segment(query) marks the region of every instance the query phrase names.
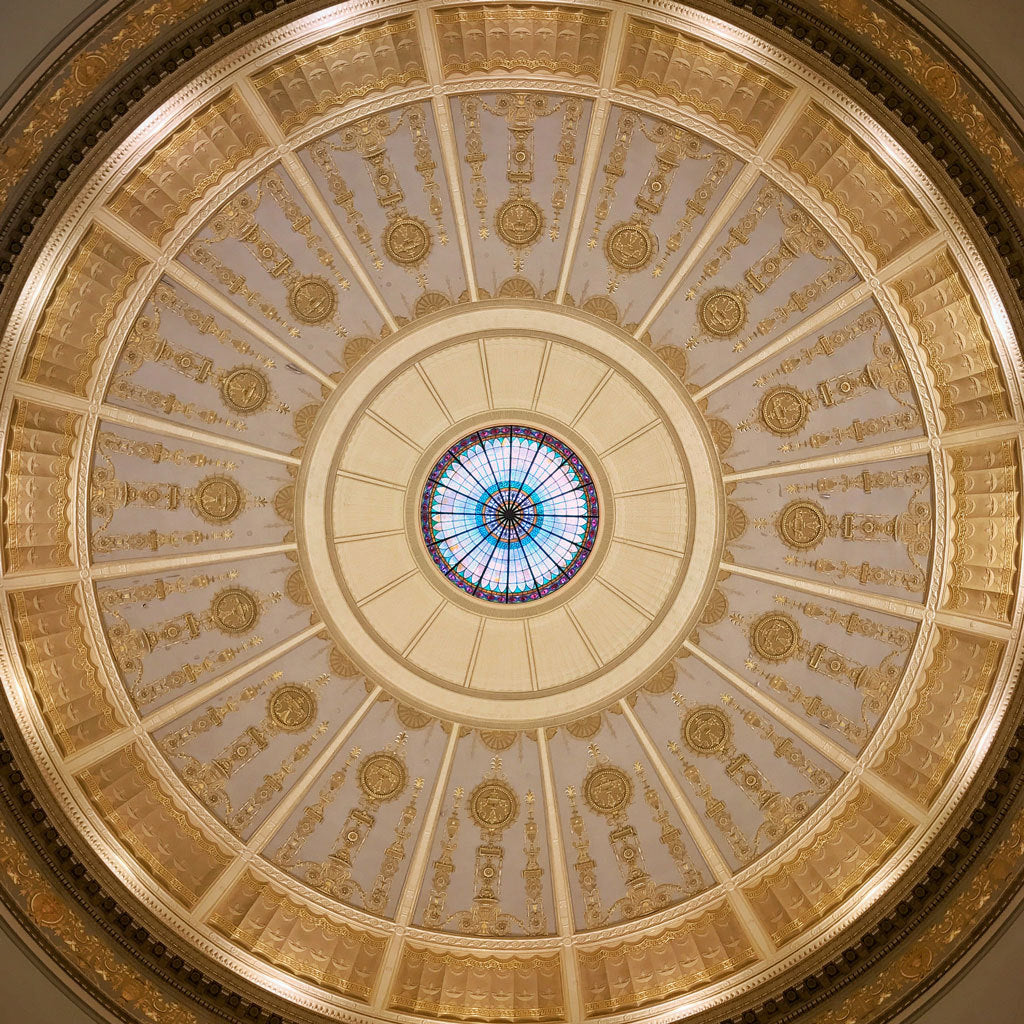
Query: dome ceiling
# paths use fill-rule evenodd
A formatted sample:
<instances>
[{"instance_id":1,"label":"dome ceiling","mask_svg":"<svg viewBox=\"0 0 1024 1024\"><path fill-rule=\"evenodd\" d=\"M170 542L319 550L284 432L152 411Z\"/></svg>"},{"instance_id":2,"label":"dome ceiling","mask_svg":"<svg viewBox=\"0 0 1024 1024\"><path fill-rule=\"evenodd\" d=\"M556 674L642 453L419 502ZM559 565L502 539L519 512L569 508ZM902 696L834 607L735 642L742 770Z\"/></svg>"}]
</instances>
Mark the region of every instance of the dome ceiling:
<instances>
[{"instance_id":1,"label":"dome ceiling","mask_svg":"<svg viewBox=\"0 0 1024 1024\"><path fill-rule=\"evenodd\" d=\"M8 327L2 552L5 682L14 720L50 799L156 926L233 974L311 1012L345 1020L668 1020L721 1008L824 950L899 886L958 812L1009 706L1019 652L1020 408L1018 355L996 285L949 202L890 135L825 80L784 54L703 14L657 7L421 4L320 12L250 42L165 102L100 165L45 244Z\"/></svg>"}]
</instances>

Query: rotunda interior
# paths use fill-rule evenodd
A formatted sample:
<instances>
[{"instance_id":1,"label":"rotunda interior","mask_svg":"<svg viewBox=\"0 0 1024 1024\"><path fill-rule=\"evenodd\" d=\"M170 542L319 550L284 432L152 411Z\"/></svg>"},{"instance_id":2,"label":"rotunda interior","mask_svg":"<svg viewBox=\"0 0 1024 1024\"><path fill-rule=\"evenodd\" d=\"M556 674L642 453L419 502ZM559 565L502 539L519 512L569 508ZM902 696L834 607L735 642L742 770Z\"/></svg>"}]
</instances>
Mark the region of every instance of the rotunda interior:
<instances>
[{"instance_id":1,"label":"rotunda interior","mask_svg":"<svg viewBox=\"0 0 1024 1024\"><path fill-rule=\"evenodd\" d=\"M0 900L4 924L104 1021L646 1022L880 1024L917 1013L1013 914L1024 877L1021 552L1024 139L1021 116L988 67L913 7L890 0L667 4L654 0L361 0L357 3L127 0L99 5L11 91L0 116L0 315Z\"/></svg>"}]
</instances>

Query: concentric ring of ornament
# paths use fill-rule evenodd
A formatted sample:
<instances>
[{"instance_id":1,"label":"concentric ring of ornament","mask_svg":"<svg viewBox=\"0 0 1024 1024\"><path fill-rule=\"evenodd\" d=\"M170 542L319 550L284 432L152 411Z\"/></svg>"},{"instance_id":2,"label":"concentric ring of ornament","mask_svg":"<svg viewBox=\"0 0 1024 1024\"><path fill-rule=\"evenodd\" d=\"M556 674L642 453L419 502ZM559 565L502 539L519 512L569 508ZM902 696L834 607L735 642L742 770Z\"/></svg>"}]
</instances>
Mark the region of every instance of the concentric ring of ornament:
<instances>
[{"instance_id":1,"label":"concentric ring of ornament","mask_svg":"<svg viewBox=\"0 0 1024 1024\"><path fill-rule=\"evenodd\" d=\"M465 592L490 602L522 603L552 594L577 574L593 548L599 521L597 491L588 471L570 447L546 432L525 426L501 425L475 431L448 449L429 474L421 502L421 526L429 555L443 575Z\"/></svg>"},{"instance_id":2,"label":"concentric ring of ornament","mask_svg":"<svg viewBox=\"0 0 1024 1024\"><path fill-rule=\"evenodd\" d=\"M613 299L599 294L587 296L588 283L604 273L597 244L600 235L594 233L593 261L583 262L587 246L567 243L558 279L566 302L555 304L541 292L544 275L531 279L536 261L524 265L513 289L473 286L470 258L479 258L479 281L491 285L485 247L465 237L467 301L461 301L455 261L425 266L420 287L451 288L452 296L431 290L427 295L442 296L429 309L416 299L414 319L406 323L405 295L396 293L396 280L383 269L378 279L358 247L337 254L339 271L356 270L360 280L379 283L380 307L397 298L387 328L367 318L356 337L345 335L344 375L334 373L334 362L321 365L320 352L328 346L298 334L280 335L268 312L251 352L249 342L234 337L231 319L244 333L256 326L256 301L246 303L253 307L243 317L239 295L225 295L213 303L217 317L227 316L225 337L205 333L196 342L197 355L224 342L253 364L234 366L237 355L213 348L217 375L210 374L202 382L204 391L182 391L181 364L172 372L170 362L150 359L138 382L154 386L168 379L167 391L182 399L216 398L215 381L221 390L221 401L233 412L248 414L272 403L280 412L290 412L289 402L299 395L317 398L316 380L321 384L322 405L315 401L297 406L289 429L289 419L251 420L253 445L233 437L237 428L223 426L220 414L201 427L183 427L177 408L167 414L168 428L141 431L132 443L163 454L173 438L196 449L191 454L204 468L185 477L190 501L176 503L185 519L166 524L180 529L171 538L187 538L195 535L193 518L201 510L219 524L242 516L242 500L247 502L236 536L238 567L222 563L230 551L233 563L236 548L230 544L199 549L211 552L210 583L204 583L195 595L175 592L176 606L201 617L202 638L185 633L191 621L168 618L172 604L140 599L126 610L134 636L156 636L159 628L161 642L173 643L180 660L170 664L169 655L161 650L149 661L153 674L146 676L143 687L123 693L111 652L99 647L92 662L102 670L85 681L111 686L112 712L95 726L81 714L82 701L76 697L62 704L50 699L58 686L63 701L68 689L62 689L84 674L50 658L60 634L34 613L52 598L63 602L57 609L61 622L68 625L67 664L84 664L76 638L84 633L88 644L101 638L106 628L112 641L116 638L99 600L124 601L121 595L130 584L139 596L165 586L166 570L179 556L169 550L145 562L113 561L113 544L102 567L87 560L88 544L74 544L57 557L40 541L42 525L34 501L40 492L33 475L39 475L41 460L34 457L59 436L72 457L58 483L72 497L73 518L60 513L45 524L64 545L72 518L77 539L89 536L84 518L92 485L98 498L110 494L106 465L95 464L92 476L84 472L87 447L79 441L109 429L95 422L102 415L119 428L130 421L99 404L109 375L115 371L104 347L96 373L78 389L92 411L69 422L68 402L61 397L53 404L54 415L33 418L52 381L62 382L57 369L13 382L17 429L7 433L26 440L11 444L11 494L19 497L20 516L5 529L4 555L14 554L18 565L34 571L23 574L16 569L7 580L13 588L4 608L21 599L25 610L18 621L4 623L10 651L24 662L16 665L16 718L29 728L30 749L41 751L40 775L55 779L55 800L66 804L68 817L146 906L169 925L201 941L204 954L215 955L257 986L269 978L278 993L292 993L297 962L311 1013L315 999L335 1014L373 1016L365 1001L372 994L373 1006L385 1006L393 1018L423 1016L423 1002L399 1002L407 978L405 952L434 957L435 963L450 956L455 945L469 956L495 957L495 939L488 939L481 948L462 922L461 910L449 903L451 926L444 929L464 934L437 942L437 931L417 910L391 915L389 906L409 907L418 897L406 887L394 893L394 902L361 905L355 877L343 880L328 893L324 887L317 893L301 888L308 883L315 889L329 879L326 871L304 877L296 865L277 864L291 875L288 896L335 934L340 927L367 964L381 947L382 923L368 923L363 912L402 917L412 946L393 941L378 974L362 991L326 985L322 996L317 988L323 979L301 970L302 963L317 962L323 941L318 936L292 952L287 960L234 924L229 932L223 921L254 921L251 884L263 887L275 900L285 897L281 878L264 861L277 857L278 836L267 840L256 855L238 857L237 829L232 839L205 813L193 815L192 806L201 797L169 765L159 746L166 728L178 730L235 697L227 691L251 668L264 674L278 657L289 686L300 686L298 676L307 676L306 665L325 658L332 673L340 677L323 691L323 713L292 690L293 701L277 700L266 712L277 712L286 726L322 717L325 731L339 726L317 748L311 735L294 737L289 762L278 762L282 737L250 771L255 794L266 801L267 820L254 826L263 838L282 822L286 809L296 829L310 819L302 817L320 799L321 789L311 768L332 773L326 750L345 756L343 747L359 742L363 749L378 751L351 765L356 773L360 802L368 808L388 800L409 809L391 811L399 816L395 841L376 861L383 843L371 838L361 846L363 858L373 857L358 869L366 880L400 858L403 841L399 833L418 831L423 839L404 845L414 864L404 862L393 872L395 885L422 875L421 869L445 842L449 821L457 822L456 812L467 816L494 840L504 831L510 842L515 838L510 831L518 823L529 843L532 829L538 831L538 849L544 849L544 831L550 831L551 851L558 846L557 831L565 838L573 828L576 805L567 805L557 794L570 786L580 794L580 814L592 813L617 830L615 854L621 865L644 858L656 892L666 876L669 883L661 891L680 898L679 909L659 906L651 917L634 896L633 876L628 879L626 900L612 901L619 893L612 893L605 907L614 916L593 923L576 911L586 908L587 893L606 886L592 867L580 867L578 887L571 865L552 862L551 869L527 881L526 897L534 906L554 908L560 933L557 942L544 932L554 918L537 927L537 938L513 930L503 936L501 955L537 957L551 953L549 961L530 976L576 979L579 992L563 992L556 984L553 999L560 1007L568 995L578 1007L597 1007L596 1013L639 1016L680 1017L696 1006L710 1007L718 992L741 992L744 1000L759 976L773 976L798 960L798 941L816 955L833 936L837 944L846 939L846 929L868 905L895 882L899 870L890 865L908 863L910 843L922 850L926 832L938 827L955 787L962 793L977 760L988 748L968 734L973 727L986 744L994 742L995 708L1008 706L1003 692L995 692L1002 681L994 676L1008 622L1013 622L1014 567L1019 546L1019 454L1011 441L1005 443L1005 457L982 447L965 448L965 433L954 433L950 456L966 467L996 458L1005 463L1009 512L995 526L1004 542L1007 590L996 612L986 594L977 599L977 605L953 605L961 616L961 627L935 616L935 629L927 624L943 598L939 597L941 578L929 589L926 606L929 609L918 634L918 616L907 617L897 610L889 592L894 588L876 585L902 566L877 545L865 549L859 584L867 600L856 601L857 585L851 574L834 587L822 582L807 584L827 572L835 581L838 558L853 569L855 549L831 534L820 538L821 564L829 569L812 568L802 556L786 553L797 540L802 545L818 536L803 520L817 519L807 508L838 522L844 513L897 515L900 523L919 523L918 506L927 513L934 503L934 532L899 534L925 546L924 562L935 543L940 553L952 550L946 529L951 508L963 509L964 501L950 499L946 483L955 474L939 474L929 491L932 470L923 460L886 465L912 450L904 447L903 429L926 450L912 413L916 397L930 398L932 381L923 371L927 363L917 357L915 332L908 323L892 342L877 309L856 320L859 335L842 356L850 359L839 368L880 367L885 385L866 391L868 404L840 405L835 411L816 401L818 381L826 372L825 362L813 361L805 376L782 371L795 351L765 337L756 343L773 347L755 350L755 339L749 340L751 352L738 358L726 355L718 364L712 352L734 352L733 346L702 342L694 352L678 346L680 324L688 324L688 333L699 325L714 328L706 334L737 334L748 311L720 292L703 306L680 297L686 292L678 290L680 306L652 306L640 276L619 281L620 273L631 273L654 260L655 251L648 245L631 245L626 229L610 236L617 244L609 247L620 263L608 262ZM524 605L488 604L461 591L442 578L423 545L419 504L427 474L442 451L471 431L494 423L526 423L567 440L586 461L599 487L603 525L587 564L554 598ZM816 792L826 793L819 810L798 778L780 780L779 794L816 818L794 825L794 833L780 840L777 828L752 852L765 860L748 860L732 846L735 837L710 820L707 837L686 837L687 818L678 821L671 797L699 777L675 751L680 742L697 758L719 757L730 741L742 746L751 758L786 771L785 759L769 761L771 745L763 732L757 740L748 729L794 729L792 753L808 746L801 770ZM863 731L852 718L852 728L827 745L820 738L830 736L839 715L856 710L857 695L846 693L842 686L827 686L827 703L816 716L797 691L799 660L818 675L809 677L809 688L821 674L810 662L811 651L825 650L833 677L851 664L839 659L863 655L868 681L877 666L894 666L885 688L899 689L900 700L914 697L912 687L929 687L932 695L948 695L961 706L951 728L946 708L936 698L935 712L942 727L930 733L928 750L916 760L915 730L930 729L928 713L894 708L871 736L871 748L863 753L859 745ZM663 948L680 949L693 935L711 935L711 944L697 951L703 962L730 963L730 951L751 948L751 958L740 953L735 968L746 973L732 978L724 966L721 975L707 979L715 994L703 985L697 987L684 969L666 982L658 978L658 993L629 986L619 996L582 981L589 972L572 967L646 949L655 938ZM721 880L718 870L696 868L693 890L686 879L687 893L677 885L679 859L657 856L646 840L625 835L633 827L644 828L635 802L639 786L647 801L669 799L664 804L682 838L677 848L699 865L699 854L721 846L725 877L736 875L737 906L745 909L734 919L712 891L700 888ZM107 795L124 777L153 794L153 807L168 808L160 841L180 838L184 852L167 856L130 833L119 837L118 822L107 819ZM161 468L131 462L116 480L137 487L148 505L125 510L130 519L114 526L134 539L136 529L150 526L164 491L158 490L177 475L171 460ZM400 800L412 787L403 759L406 740L393 741L394 725L377 694L405 704L398 724L422 732L408 740L420 763L436 765L445 778L459 781L468 797L450 796L451 785L425 778L422 797L414 818L416 792ZM868 414L873 418L885 412L876 402L886 393L901 406L899 437L883 448L883 437L858 451L867 452L861 486L856 485L857 458L851 454L844 427L858 434ZM284 308L291 295L300 312L316 320L327 306L317 300L324 295L308 283L319 272L311 253L302 269L260 285ZM925 281L933 283L934 238L925 257L904 255L914 235L896 235L895 248L887 249L887 232L883 232L881 253L904 264L889 263L886 279L903 282L905 276L900 267L922 270ZM780 138L784 124L798 142L807 111L818 118L821 104L807 107L811 96L818 98L808 87L795 92L791 101L796 106L787 112L781 99L772 123L766 116L767 136ZM819 468L837 452L841 457L835 462L850 473L824 493L809 474L786 479L793 465L809 472L811 451L826 431L834 431L815 464ZM144 212L136 216L126 193L98 193L97 203L108 203L97 226L108 231L118 218L147 226ZM471 728L493 752L510 742L523 747L521 758L516 749L508 755L507 777L495 763L490 776L483 776L475 740L466 737L466 728ZM259 661L240 661L225 670L214 663L208 676L193 678L193 667L248 649L249 636L259 626L260 637L253 636L253 644L267 638L266 654L258 654ZM354 852L365 834L344 820L344 805L352 801L337 801L332 816L325 817L324 834L332 844L339 833ZM626 714L614 737L604 728L601 753L594 749L591 769L582 766L584 746L594 739L607 709L626 698L620 707ZM207 482L218 467L247 453L258 458L261 446L268 457L246 469L239 458L237 503L228 485ZM589 225L582 217L588 209L596 175L585 176L571 216L573 238L580 238ZM150 271L137 269L154 252L145 246L140 254L131 247L138 235L125 232L128 239L125 267L119 281L138 275L143 286ZM329 240L346 238L347 227L316 201L309 230L326 229ZM288 177L301 164L290 162L281 171L285 183L311 198L328 196L327 186L308 185L306 173ZM504 901L505 914L521 908L524 891L507 868L503 892L495 892L496 907ZM451 175L452 197L439 187L445 167L438 161L440 225L447 211L460 208L462 196L471 194L467 186L459 193L457 175ZM110 308L116 327L102 345L117 344L135 312L135 298ZM500 985L474 1000L473 1014L494 1018L504 1012ZM806 909L804 883L810 871L832 880L813 909ZM981 635L978 645L964 647L968 616L981 606L980 619L998 621ZM529 218L507 223L507 241L528 245L533 232L544 234ZM38 568L59 578L72 566L84 577L74 588L61 585L43 590ZM830 318L809 310L794 311L786 345L797 341L805 312L824 330ZM35 345L35 356L54 351L40 345L43 336L29 305L24 345ZM529 816L515 811L517 793L525 806L530 790L541 782L551 797L533 806ZM561 896L549 887L557 869L566 872L573 889L563 918ZM964 664L986 664L989 674L972 677L971 711L963 694ZM263 702L249 701L233 723L251 725L265 714ZM258 781L267 771L289 775L280 799ZM764 142L768 179L783 178L782 158ZM926 489L892 500L899 493L885 482L907 478ZM666 255L674 242L659 250L658 274L665 270L680 285L684 283ZM174 685L154 719L144 708L160 688ZM624 310L637 310L638 327L649 320L651 335L624 328ZM213 193L195 201L189 216L198 221L215 204ZM286 364L262 353L262 341L278 340L271 348L278 357L293 351L303 358ZM26 637L46 636L46 646L36 645L43 658L54 661L36 673L37 657ZM758 231L756 249L770 229L790 238L785 226L774 227L775 207L765 213L772 222ZM829 759L829 750L849 749L840 760L833 758L837 772L811 762L818 756ZM649 218L652 246L670 227L666 219ZM804 515L779 520L784 502L803 501ZM692 240L716 241L706 222L692 224ZM795 280L781 282L779 296L790 295L789 285L808 285L799 260ZM354 286L332 330L357 309ZM500 858L491 858L479 871L500 882ZM609 223L631 213L624 188L618 210L609 210ZM431 146L450 167L450 157L458 157L461 138L446 149ZM526 1005L532 1015L558 1015L545 1000ZM245 181L248 170L240 164L225 173L225 183ZM602 76L613 83L621 54L609 47L608 75ZM70 327L59 332L60 350L66 356L75 337ZM740 288L739 263L717 280ZM860 250L845 228L841 248L851 256ZM967 322L958 337L978 339L978 359L987 351ZM628 113L632 91L619 95L608 89L611 104L623 102ZM250 776L239 774L232 780L232 794L241 794ZM120 581L121 575L136 568L147 573L139 582ZM337 979L350 967L342 952L332 968ZM290 382L305 361L310 379L291 387ZM558 210L542 195L546 218L555 226ZM862 850L865 834L873 844L863 857L847 858L849 849ZM486 210L481 208L482 227L500 196L492 190ZM736 697L722 708L715 703L724 685ZM798 192L809 204L817 203L815 187L809 184ZM669 708L673 689L687 694L678 711ZM294 539L295 550L273 554L275 564L263 556ZM750 357L762 360L757 381L748 376ZM139 731L161 721L153 745ZM862 771L833 782L853 760ZM229 93L230 103L238 103L244 116L246 98L253 90L246 88L241 99ZM206 844L179 826L182 820L191 821ZM505 267L508 255L492 245L496 266ZM265 481L282 485L271 502L258 496L270 494ZM909 369L889 363L906 348ZM579 179L574 169L567 170L566 196ZM68 614L73 589L86 603ZM278 213L267 214L266 227L284 226ZM959 571L936 555L937 572ZM880 644L902 652L881 661ZM762 679L772 685L755 701L757 708L746 702L761 690ZM794 436L783 448L779 440L808 428L818 434ZM174 245L186 236L185 224L173 228ZM885 192L891 177L863 188ZM752 187L762 178L735 167ZM903 382L906 374L919 384L919 397ZM929 403L920 410L925 427L931 427ZM296 253L303 253L302 237L288 238ZM410 260L417 249L411 243L398 246ZM937 371L946 365L932 352L926 354ZM950 269L961 257L961 246L950 251ZM723 571L722 558L735 562L738 572ZM374 197L366 191L364 210L376 209ZM824 646L830 639L827 628L835 630L836 651ZM83 273L69 260L67 280ZM45 276L29 302L39 304ZM508 522L516 522L520 510L505 509ZM729 193L741 206L735 209L737 216L744 214L738 190ZM779 903L773 892L790 892L796 895ZM1008 648L1004 662L1009 673L1015 656ZM784 612L771 600L777 584ZM837 214L830 213L823 231L838 223ZM94 599L89 578L110 583L97 587ZM308 26L301 31L301 46L310 44ZM734 441L747 429L746 444L734 447ZM765 768L766 783L778 777L772 768ZM865 725L874 725L874 715L883 712L880 702ZM427 117L427 144L436 125ZM629 907L621 921L612 907ZM411 202L410 209L429 213L425 205ZM872 166L853 156L858 171ZM186 449L176 448L165 453L182 458ZM733 213L719 215L722 231ZM380 230L379 221L370 218L374 238ZM221 578L234 582L227 590L219 590ZM850 295L866 295L862 281ZM308 142L315 126L298 133ZM171 334L167 341L181 343L186 337ZM462 96L453 96L451 110L457 110ZM76 320L95 325L93 318L79 315ZM971 288L951 294L970 298ZM671 114L670 103L658 108L666 116ZM892 147L877 145L878 153L888 154ZM166 245L168 262L174 261L171 244ZM748 313L754 320L765 311L752 309ZM189 577L177 576L173 586L187 582ZM110 753L121 740L131 745ZM721 623L717 630L692 628ZM356 960L349 977L361 974ZM751 959L764 949L764 963ZM781 60L771 68L781 72L786 66ZM961 407L950 398L951 408L959 415ZM829 480L840 478L829 464ZM836 703L836 719L825 719ZM125 295L135 286L119 283ZM764 537L749 534L752 523ZM876 837L885 836L887 845L873 843ZM245 840L254 851L258 845L251 837ZM262 119L263 107L256 103L256 116ZM909 673L928 672L923 681ZM338 111L325 115L337 124ZM281 126L269 125L278 139ZM382 820L376 834L383 840L379 829L389 830ZM627 769L640 763L640 775ZM769 896L758 902L767 883ZM850 395L851 401L862 400L860 392ZM11 536L29 538L24 542L10 541ZM809 205L810 216L823 207ZM684 308L689 321L674 312ZM287 460L299 463L293 474ZM902 317L906 302L893 315ZM691 655L689 659L674 657L677 652ZM292 673L292 666L302 665L303 671ZM213 302L206 285L200 290ZM835 597L836 609L824 601ZM223 819L225 812L218 808L214 815ZM976 315L978 307L962 304ZM447 989L437 1000L451 998ZM723 177L722 188L734 189ZM463 218L455 217L466 235ZM882 258L868 264L883 267ZM47 273L64 272L52 265ZM533 904L538 885L542 896ZM676 212L666 205L666 218ZM696 892L698 904L686 897ZM52 683L49 691L34 688ZM136 721L132 704L141 710ZM403 105L407 94L395 95ZM978 420L985 422L987 405ZM598 153L588 141L588 153ZM911 751L904 760L898 751ZM182 891L193 895L186 903ZM182 357L193 361L191 350ZM281 519L271 519L272 508ZM845 623L845 636L837 630Z\"/></svg>"}]
</instances>

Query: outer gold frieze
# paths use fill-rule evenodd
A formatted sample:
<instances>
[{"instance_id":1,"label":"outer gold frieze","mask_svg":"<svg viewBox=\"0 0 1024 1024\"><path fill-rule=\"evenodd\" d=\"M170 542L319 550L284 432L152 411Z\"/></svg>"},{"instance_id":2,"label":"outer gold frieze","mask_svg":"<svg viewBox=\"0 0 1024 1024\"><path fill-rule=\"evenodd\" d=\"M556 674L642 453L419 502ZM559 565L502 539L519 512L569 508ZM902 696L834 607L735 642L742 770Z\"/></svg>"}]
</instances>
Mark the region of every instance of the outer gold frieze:
<instances>
[{"instance_id":1,"label":"outer gold frieze","mask_svg":"<svg viewBox=\"0 0 1024 1024\"><path fill-rule=\"evenodd\" d=\"M527 70L545 71L597 79L609 17L604 11L578 9L568 6L504 3L500 4L458 6L437 11L434 17L441 52L442 70L445 75L481 72Z\"/></svg>"},{"instance_id":2,"label":"outer gold frieze","mask_svg":"<svg viewBox=\"0 0 1024 1024\"><path fill-rule=\"evenodd\" d=\"M618 70L618 83L640 91L666 97L728 126L740 134L759 141L776 117L791 89L779 79L756 68L751 64L697 38L631 18L627 32L628 40Z\"/></svg>"},{"instance_id":3,"label":"outer gold frieze","mask_svg":"<svg viewBox=\"0 0 1024 1024\"><path fill-rule=\"evenodd\" d=\"M80 782L108 826L115 830L132 854L174 897L187 905L193 904L232 859L224 845L207 837L197 822L168 790L137 746L130 746L113 754L80 775Z\"/></svg>"},{"instance_id":4,"label":"outer gold frieze","mask_svg":"<svg viewBox=\"0 0 1024 1024\"><path fill-rule=\"evenodd\" d=\"M21 375L25 381L44 385L79 396L86 394L101 347L116 313L128 290L146 263L145 259L103 228L93 226L70 255L58 284L53 290L27 352Z\"/></svg>"},{"instance_id":5,"label":"outer gold frieze","mask_svg":"<svg viewBox=\"0 0 1024 1024\"><path fill-rule=\"evenodd\" d=\"M391 21L345 33L332 40L314 45L268 67L254 77L253 84L282 130L288 132L329 111L361 97L425 79L419 41L411 18L398 18Z\"/></svg>"},{"instance_id":6,"label":"outer gold frieze","mask_svg":"<svg viewBox=\"0 0 1024 1024\"><path fill-rule=\"evenodd\" d=\"M247 873L223 898L210 919L215 927L242 945L288 973L365 1002L371 993L385 943L381 935L353 928L324 913L319 913L251 873Z\"/></svg>"},{"instance_id":7,"label":"outer gold frieze","mask_svg":"<svg viewBox=\"0 0 1024 1024\"><path fill-rule=\"evenodd\" d=\"M401 961L389 1001L390 1008L423 1017L442 1017L459 1020L506 1021L557 1021L567 1019L559 955L529 956L486 956L439 951L409 944L403 948Z\"/></svg>"},{"instance_id":8,"label":"outer gold frieze","mask_svg":"<svg viewBox=\"0 0 1024 1024\"><path fill-rule=\"evenodd\" d=\"M863 788L850 796L825 828L811 836L794 855L755 884L744 886L744 892L774 941L781 944L806 929L842 902L883 860L910 828L910 824L882 800Z\"/></svg>"},{"instance_id":9,"label":"outer gold frieze","mask_svg":"<svg viewBox=\"0 0 1024 1024\"><path fill-rule=\"evenodd\" d=\"M236 91L229 91L179 127L166 142L156 148L107 203L108 207L156 244L162 242L183 215L212 188L269 143Z\"/></svg>"},{"instance_id":10,"label":"outer gold frieze","mask_svg":"<svg viewBox=\"0 0 1024 1024\"><path fill-rule=\"evenodd\" d=\"M628 1010L650 1002L681 994L749 964L757 955L744 934L743 927L727 905L721 905L684 924L636 940L583 948L577 953L585 1015L594 1017Z\"/></svg>"},{"instance_id":11,"label":"outer gold frieze","mask_svg":"<svg viewBox=\"0 0 1024 1024\"><path fill-rule=\"evenodd\" d=\"M875 765L879 774L892 779L912 797L923 804L929 803L939 791L953 769L974 727L990 689L1004 645L999 640L983 640L952 629L939 629L922 684Z\"/></svg>"},{"instance_id":12,"label":"outer gold frieze","mask_svg":"<svg viewBox=\"0 0 1024 1024\"><path fill-rule=\"evenodd\" d=\"M815 104L809 104L775 152L773 158L801 178L830 204L860 239L879 267L883 267L909 248L934 232L933 226L909 192L892 171L886 169L865 142Z\"/></svg>"},{"instance_id":13,"label":"outer gold frieze","mask_svg":"<svg viewBox=\"0 0 1024 1024\"><path fill-rule=\"evenodd\" d=\"M13 592L9 597L11 611L26 673L49 727L62 750L68 755L118 730L124 724L105 688L95 657L88 645L84 621L84 603L81 590L74 583Z\"/></svg>"},{"instance_id":14,"label":"outer gold frieze","mask_svg":"<svg viewBox=\"0 0 1024 1024\"><path fill-rule=\"evenodd\" d=\"M10 423L10 435L6 450L3 520L3 560L9 573L71 565L72 529L70 512L71 478L76 441L82 421L76 414L21 400L15 404Z\"/></svg>"}]
</instances>

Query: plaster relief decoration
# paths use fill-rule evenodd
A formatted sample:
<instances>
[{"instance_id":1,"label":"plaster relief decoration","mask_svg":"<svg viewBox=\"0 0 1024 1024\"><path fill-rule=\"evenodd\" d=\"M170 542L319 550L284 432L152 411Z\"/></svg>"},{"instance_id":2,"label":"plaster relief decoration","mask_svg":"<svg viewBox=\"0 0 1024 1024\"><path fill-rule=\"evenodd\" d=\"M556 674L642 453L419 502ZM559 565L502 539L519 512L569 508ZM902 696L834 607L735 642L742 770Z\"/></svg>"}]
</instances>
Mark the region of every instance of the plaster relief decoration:
<instances>
[{"instance_id":1,"label":"plaster relief decoration","mask_svg":"<svg viewBox=\"0 0 1024 1024\"><path fill-rule=\"evenodd\" d=\"M0 538L4 726L51 818L171 946L240 988L268 1021L734 1021L797 969L811 973L851 942L938 858L1010 721L1021 646L1021 396L1015 339L997 279L931 170L819 72L724 19L682 5L414 1L281 10L221 44L220 55L84 169L25 273L4 292Z\"/></svg>"}]
</instances>

